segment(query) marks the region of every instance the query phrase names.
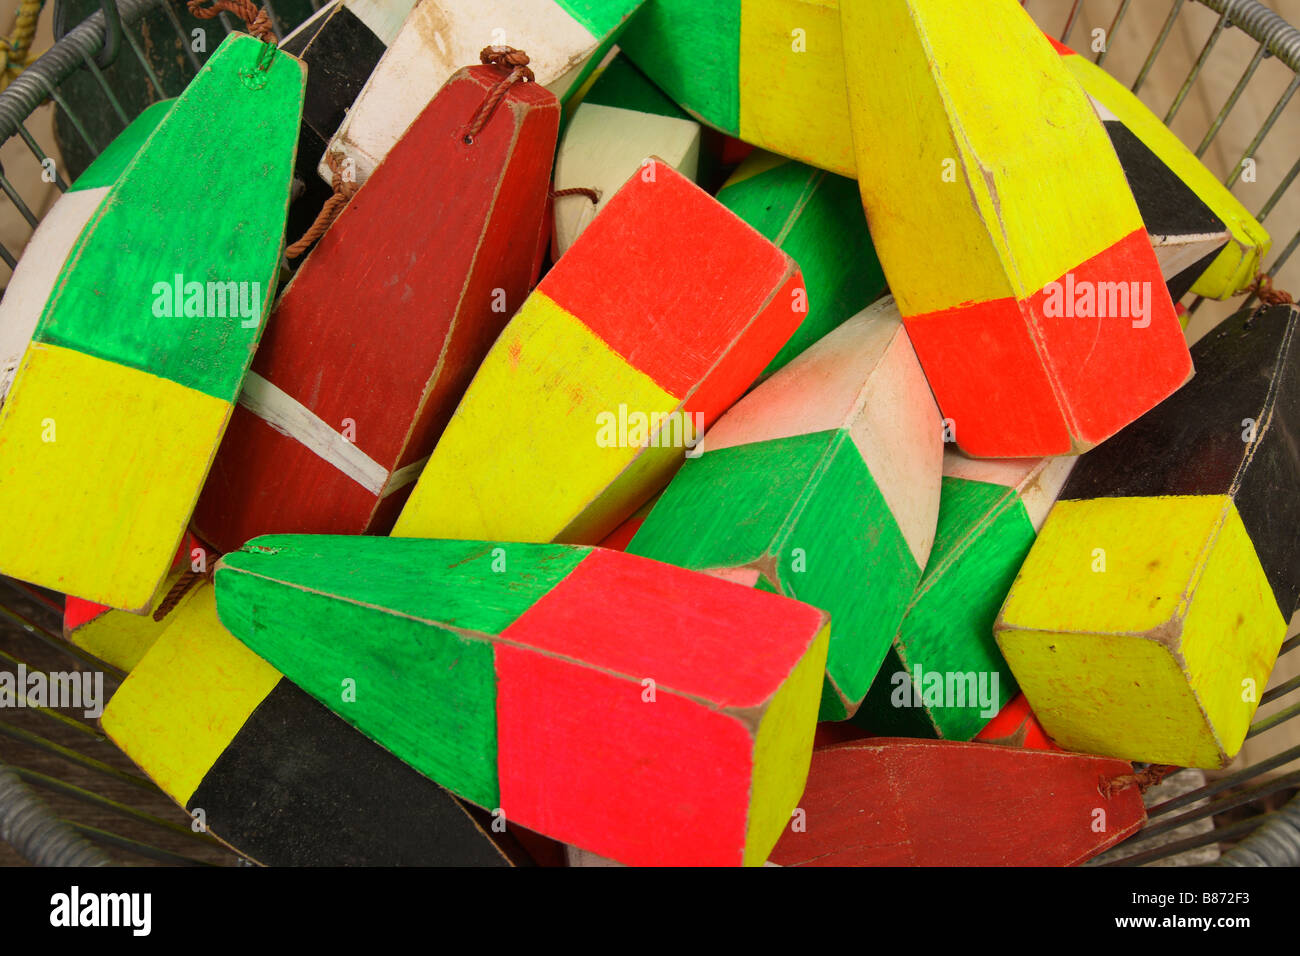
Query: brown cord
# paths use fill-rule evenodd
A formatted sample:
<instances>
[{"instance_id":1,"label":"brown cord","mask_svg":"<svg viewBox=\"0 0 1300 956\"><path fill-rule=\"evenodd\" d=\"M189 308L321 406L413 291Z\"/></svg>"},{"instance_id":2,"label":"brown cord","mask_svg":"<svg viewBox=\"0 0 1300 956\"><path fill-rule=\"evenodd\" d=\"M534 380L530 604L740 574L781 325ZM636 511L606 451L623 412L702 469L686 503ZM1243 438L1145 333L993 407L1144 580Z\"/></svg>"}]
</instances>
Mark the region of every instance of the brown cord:
<instances>
[{"instance_id":1,"label":"brown cord","mask_svg":"<svg viewBox=\"0 0 1300 956\"><path fill-rule=\"evenodd\" d=\"M551 190L550 195L553 200L556 199L576 195L581 195L586 197L595 205L599 203L601 195L600 191L594 188L580 187L573 187L559 190Z\"/></svg>"},{"instance_id":2,"label":"brown cord","mask_svg":"<svg viewBox=\"0 0 1300 956\"><path fill-rule=\"evenodd\" d=\"M277 37L271 30L269 17L265 9L259 7L250 0L213 0L212 5L208 7L201 6L202 0L187 0L187 8L192 15L199 19L213 19L223 12L228 12L244 21L249 34L268 44L277 44Z\"/></svg>"},{"instance_id":3,"label":"brown cord","mask_svg":"<svg viewBox=\"0 0 1300 956\"><path fill-rule=\"evenodd\" d=\"M358 189L358 184L354 181L344 179L342 171L343 154L337 151L330 151L326 157L326 161L333 174L332 180L333 194L323 205L315 220L302 237L286 249L286 257L291 260L299 257L328 230Z\"/></svg>"},{"instance_id":4,"label":"brown cord","mask_svg":"<svg viewBox=\"0 0 1300 956\"><path fill-rule=\"evenodd\" d=\"M153 621L160 622L175 608L189 591L200 581L207 577L206 573L195 572L191 570L187 570L179 577L177 581L170 589L153 613Z\"/></svg>"},{"instance_id":5,"label":"brown cord","mask_svg":"<svg viewBox=\"0 0 1300 956\"><path fill-rule=\"evenodd\" d=\"M491 118L501 100L512 85L517 82L535 82L535 76L529 66L530 59L524 51L506 46L489 46L480 51L480 60L484 65L493 66L510 71L504 78L490 89L468 124L461 140L467 145L471 145L477 135Z\"/></svg>"},{"instance_id":6,"label":"brown cord","mask_svg":"<svg viewBox=\"0 0 1300 956\"><path fill-rule=\"evenodd\" d=\"M1245 291L1257 297L1260 301L1261 307L1294 304L1294 300L1290 294L1284 290L1274 288L1272 276L1261 272L1256 274L1255 278Z\"/></svg>"},{"instance_id":7,"label":"brown cord","mask_svg":"<svg viewBox=\"0 0 1300 956\"><path fill-rule=\"evenodd\" d=\"M1152 764L1140 771L1112 778L1102 778L1099 788L1102 795L1109 800L1113 793L1135 786L1139 788L1139 793L1144 793L1153 786L1157 785L1166 777L1182 768L1176 766Z\"/></svg>"}]
</instances>

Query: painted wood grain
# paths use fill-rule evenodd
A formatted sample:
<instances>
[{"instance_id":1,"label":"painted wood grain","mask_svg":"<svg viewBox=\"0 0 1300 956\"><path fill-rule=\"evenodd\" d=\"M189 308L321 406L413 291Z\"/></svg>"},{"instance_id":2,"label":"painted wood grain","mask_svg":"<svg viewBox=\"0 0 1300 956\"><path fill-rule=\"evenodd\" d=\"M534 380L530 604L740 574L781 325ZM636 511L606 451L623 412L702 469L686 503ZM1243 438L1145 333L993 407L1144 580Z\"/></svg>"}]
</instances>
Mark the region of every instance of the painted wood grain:
<instances>
[{"instance_id":1,"label":"painted wood grain","mask_svg":"<svg viewBox=\"0 0 1300 956\"><path fill-rule=\"evenodd\" d=\"M331 536L266 536L223 558L216 575L219 614L230 631L320 701L393 753L461 797L545 835L630 864L753 864L763 862L799 796L811 746L829 626L825 613L807 605L620 552L561 545Z\"/></svg>"},{"instance_id":2,"label":"painted wood grain","mask_svg":"<svg viewBox=\"0 0 1300 956\"><path fill-rule=\"evenodd\" d=\"M110 701L101 720L104 730L159 786L194 818L194 827L219 837L246 858L268 866L508 865L511 859L457 799L360 734L292 684L228 633L217 618L214 588L205 582L168 616L165 630Z\"/></svg>"},{"instance_id":3,"label":"painted wood grain","mask_svg":"<svg viewBox=\"0 0 1300 956\"><path fill-rule=\"evenodd\" d=\"M970 740L1016 693L1017 685L993 638L993 623L1044 518L1076 460L1072 458L996 460L971 460L950 448L945 453L935 541L919 583L907 602L887 657L854 720L872 734Z\"/></svg>"},{"instance_id":4,"label":"painted wood grain","mask_svg":"<svg viewBox=\"0 0 1300 956\"><path fill-rule=\"evenodd\" d=\"M387 533L478 366L535 281L535 240L544 230L544 210L559 119L558 101L540 84L514 84L472 144L462 142L463 127L500 77L499 71L481 65L458 72L433 100L308 256L277 304L194 517L196 529L223 553L267 532ZM433 259L419 251L437 247Z\"/></svg>"},{"instance_id":5,"label":"painted wood grain","mask_svg":"<svg viewBox=\"0 0 1300 956\"><path fill-rule=\"evenodd\" d=\"M1078 865L1136 831L1147 818L1138 787L1122 785L1134 768L1118 759L966 743L879 738L859 743L847 743L816 750L800 810L771 855L772 862L785 866L1064 866Z\"/></svg>"},{"instance_id":6,"label":"painted wood grain","mask_svg":"<svg viewBox=\"0 0 1300 956\"><path fill-rule=\"evenodd\" d=\"M766 379L837 326L887 292L884 274L876 258L854 181L764 152L751 153L717 193L717 199L793 258L800 268L807 295L807 314L801 325L759 377Z\"/></svg>"},{"instance_id":7,"label":"painted wood grain","mask_svg":"<svg viewBox=\"0 0 1300 956\"><path fill-rule=\"evenodd\" d=\"M846 67L860 190L877 253L944 416L954 422L957 446L976 457L1023 457L1081 452L1110 436L1182 385L1193 371L1182 334L1139 214L1109 139L1086 96L1015 0L983 4L978 13L927 0L843 4ZM874 39L885 33L899 40L884 56Z\"/></svg>"},{"instance_id":8,"label":"painted wood grain","mask_svg":"<svg viewBox=\"0 0 1300 956\"><path fill-rule=\"evenodd\" d=\"M702 456L686 461L627 547L629 552L699 570L751 571L754 584L825 608L835 621L819 719L837 721L854 713L869 688L930 554L939 507L942 431L937 409L891 299L887 298L845 322L741 400L706 433Z\"/></svg>"},{"instance_id":9,"label":"painted wood grain","mask_svg":"<svg viewBox=\"0 0 1300 956\"><path fill-rule=\"evenodd\" d=\"M119 609L145 611L172 562L260 334L277 276L304 85L303 64L240 33L227 38L123 171L75 244L21 363L0 416L0 472L0 508L11 517L0 530L0 572ZM201 179L177 178L177 168L204 168Z\"/></svg>"},{"instance_id":10,"label":"painted wood grain","mask_svg":"<svg viewBox=\"0 0 1300 956\"><path fill-rule=\"evenodd\" d=\"M1300 570L1290 532L1300 519L1300 458L1290 437L1300 408L1295 332L1300 312L1280 305L1249 319L1245 312L1224 321L1193 347L1199 373L1189 386L1079 462L1020 571L996 624L997 641L1046 731L1064 747L1152 762L1207 768L1223 767L1240 748L1300 595Z\"/></svg>"},{"instance_id":11,"label":"painted wood grain","mask_svg":"<svg viewBox=\"0 0 1300 956\"><path fill-rule=\"evenodd\" d=\"M700 435L749 386L802 321L802 280L794 262L708 195L663 163L653 159L632 176L532 293L492 347L443 434L393 530L393 535L593 543L604 537L666 483Z\"/></svg>"}]
</instances>

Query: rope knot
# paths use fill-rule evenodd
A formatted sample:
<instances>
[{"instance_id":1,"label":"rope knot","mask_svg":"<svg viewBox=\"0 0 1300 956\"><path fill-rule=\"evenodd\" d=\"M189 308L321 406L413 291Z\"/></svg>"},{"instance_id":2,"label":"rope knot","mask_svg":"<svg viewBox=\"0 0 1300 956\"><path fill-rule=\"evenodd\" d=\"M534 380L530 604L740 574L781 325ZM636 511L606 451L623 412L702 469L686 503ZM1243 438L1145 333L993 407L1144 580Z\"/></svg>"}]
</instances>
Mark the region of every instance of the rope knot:
<instances>
[{"instance_id":1,"label":"rope knot","mask_svg":"<svg viewBox=\"0 0 1300 956\"><path fill-rule=\"evenodd\" d=\"M524 51L507 46L487 46L480 53L480 59L483 65L493 66L504 69L519 70L522 78L527 82L535 82L533 71L529 68L530 58Z\"/></svg>"},{"instance_id":2,"label":"rope knot","mask_svg":"<svg viewBox=\"0 0 1300 956\"><path fill-rule=\"evenodd\" d=\"M467 125L461 141L472 146L475 138L491 118L497 107L512 85L517 82L535 82L535 75L528 65L530 59L524 51L507 46L487 46L480 53L480 60L484 65L509 70L508 74L488 90L483 101Z\"/></svg>"},{"instance_id":3,"label":"rope knot","mask_svg":"<svg viewBox=\"0 0 1300 956\"><path fill-rule=\"evenodd\" d=\"M271 29L269 16L265 8L258 7L252 0L212 0L212 5L205 7L202 0L187 0L187 10L198 19L214 19L223 12L228 12L242 20L245 24L249 34L266 43L273 45L277 43L277 37Z\"/></svg>"},{"instance_id":4,"label":"rope knot","mask_svg":"<svg viewBox=\"0 0 1300 956\"><path fill-rule=\"evenodd\" d=\"M1293 304L1294 300L1290 294L1284 290L1276 289L1273 285L1273 279L1269 274L1260 272L1256 276L1246 291L1256 296L1264 306L1271 306Z\"/></svg>"}]
</instances>

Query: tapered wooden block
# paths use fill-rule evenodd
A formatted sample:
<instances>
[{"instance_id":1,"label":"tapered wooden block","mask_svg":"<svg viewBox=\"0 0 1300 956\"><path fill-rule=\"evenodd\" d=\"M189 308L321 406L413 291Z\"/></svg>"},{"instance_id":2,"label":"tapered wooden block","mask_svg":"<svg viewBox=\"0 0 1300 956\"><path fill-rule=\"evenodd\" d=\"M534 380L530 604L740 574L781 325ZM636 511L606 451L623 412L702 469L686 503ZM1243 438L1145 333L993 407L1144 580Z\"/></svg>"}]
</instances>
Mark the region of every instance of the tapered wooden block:
<instances>
[{"instance_id":1,"label":"tapered wooden block","mask_svg":"<svg viewBox=\"0 0 1300 956\"><path fill-rule=\"evenodd\" d=\"M859 185L877 253L942 412L953 421L957 445L975 457L1027 457L1083 451L1110 436L1182 385L1193 371L1183 337L1140 216L1108 137L1086 96L1015 0L993 0L961 8L933 0L844 0L840 8ZM887 50L879 49L879 36L896 38Z\"/></svg>"},{"instance_id":2,"label":"tapered wooden block","mask_svg":"<svg viewBox=\"0 0 1300 956\"><path fill-rule=\"evenodd\" d=\"M1242 312L1224 321L1192 348L1199 372L1194 382L1079 462L1020 571L995 626L999 645L1045 730L1064 748L1164 764L1209 768L1228 764L1242 743L1300 595L1300 553L1294 548L1294 530L1300 523L1300 453L1293 438L1300 419L1296 308L1278 305L1247 321Z\"/></svg>"},{"instance_id":3,"label":"tapered wooden block","mask_svg":"<svg viewBox=\"0 0 1300 956\"><path fill-rule=\"evenodd\" d=\"M1160 179L1177 178L1230 233L1228 241L1190 286L1193 293L1221 300L1245 289L1254 279L1272 243L1267 232L1239 200L1131 91L1092 61L1053 41L1064 65L1087 92L1107 126L1145 219L1149 215L1144 201L1149 194L1131 172L1122 139L1139 142L1164 165L1165 173ZM1183 199L1199 215L1204 215L1192 200ZM1147 220L1148 232L1157 233L1159 228ZM1182 296L1175 290L1174 299Z\"/></svg>"},{"instance_id":4,"label":"tapered wooden block","mask_svg":"<svg viewBox=\"0 0 1300 956\"><path fill-rule=\"evenodd\" d=\"M575 90L613 44L630 16L644 0L515 0L487 5L478 0L420 0L411 12L326 150L339 152L352 162L357 182L365 181L435 94L457 69L476 63L484 47L509 45L526 51L537 82L562 99ZM328 183L334 174L322 156L318 172Z\"/></svg>"},{"instance_id":5,"label":"tapered wooden block","mask_svg":"<svg viewBox=\"0 0 1300 956\"><path fill-rule=\"evenodd\" d=\"M759 377L763 379L780 369L828 332L887 292L884 274L875 256L854 181L764 152L751 153L716 195L719 201L793 258L803 274L808 310L802 324Z\"/></svg>"},{"instance_id":6,"label":"tapered wooden block","mask_svg":"<svg viewBox=\"0 0 1300 956\"><path fill-rule=\"evenodd\" d=\"M805 296L798 268L788 257L692 183L657 160L636 172L532 293L493 346L448 425L392 532L396 536L591 543L599 541L664 484L702 433L749 386L803 320Z\"/></svg>"},{"instance_id":7,"label":"tapered wooden block","mask_svg":"<svg viewBox=\"0 0 1300 956\"><path fill-rule=\"evenodd\" d=\"M1053 743L1035 717L1026 697L1018 692L974 737L975 741L1029 749L1058 751L1062 749Z\"/></svg>"},{"instance_id":8,"label":"tapered wooden block","mask_svg":"<svg viewBox=\"0 0 1300 956\"><path fill-rule=\"evenodd\" d=\"M160 788L195 818L194 828L211 832L252 861L272 866L509 865L510 858L456 798L354 730L290 682L226 631L217 618L214 587L205 582L168 616L166 629L109 701L100 721L106 733Z\"/></svg>"},{"instance_id":9,"label":"tapered wooden block","mask_svg":"<svg viewBox=\"0 0 1300 956\"><path fill-rule=\"evenodd\" d=\"M304 85L303 64L246 35L228 36L128 164L76 241L17 370L0 415L0 531L0 572L116 608L144 611L167 573L227 422L261 330L277 276ZM203 177L177 177L178 168L203 168Z\"/></svg>"},{"instance_id":10,"label":"tapered wooden block","mask_svg":"<svg viewBox=\"0 0 1300 956\"><path fill-rule=\"evenodd\" d=\"M537 84L514 84L471 145L459 133L502 74L494 68L478 66L457 72L365 184L307 258L277 304L196 513L195 528L223 553L267 532L386 533L481 361L536 279L534 242L520 240L540 235L560 112L555 96ZM438 256L430 258L412 251L437 246Z\"/></svg>"},{"instance_id":11,"label":"tapered wooden block","mask_svg":"<svg viewBox=\"0 0 1300 956\"><path fill-rule=\"evenodd\" d=\"M974 460L948 449L945 453L935 542L920 581L910 598L888 653L855 721L874 734L971 740L1016 692L1015 680L997 648L992 629L1002 603L1051 506L1077 459L1071 457L1042 459Z\"/></svg>"},{"instance_id":12,"label":"tapered wooden block","mask_svg":"<svg viewBox=\"0 0 1300 956\"><path fill-rule=\"evenodd\" d=\"M560 257L628 178L640 170L647 157L655 156L692 181L697 181L700 164L701 128L623 57L619 56L606 66L574 112L566 128L555 158L554 187L557 192L571 188L596 189L600 198L594 203L585 195L560 196L555 199L553 256Z\"/></svg>"},{"instance_id":13,"label":"tapered wooden block","mask_svg":"<svg viewBox=\"0 0 1300 956\"><path fill-rule=\"evenodd\" d=\"M957 742L878 738L815 749L807 785L798 810L771 856L771 861L784 866L1068 866L1082 863L1135 832L1147 818L1131 764L1117 759Z\"/></svg>"},{"instance_id":14,"label":"tapered wooden block","mask_svg":"<svg viewBox=\"0 0 1300 956\"><path fill-rule=\"evenodd\" d=\"M130 672L167 627L170 619L164 615L160 621L153 618L173 588L190 571L206 571L206 554L195 538L187 532L177 553L172 569L153 597L147 614L143 615L117 610L72 596L66 597L63 620L63 636L67 641L124 672ZM193 590L185 591L168 614L174 613L191 599Z\"/></svg>"},{"instance_id":15,"label":"tapered wooden block","mask_svg":"<svg viewBox=\"0 0 1300 956\"><path fill-rule=\"evenodd\" d=\"M804 604L631 555L587 547L365 537L266 536L223 558L216 575L220 619L248 646L368 736L456 794L527 828L629 864L734 864L763 862L798 799L810 751L829 626L825 613ZM357 691L349 701L338 692L349 685Z\"/></svg>"},{"instance_id":16,"label":"tapered wooden block","mask_svg":"<svg viewBox=\"0 0 1300 956\"><path fill-rule=\"evenodd\" d=\"M685 462L628 546L628 552L727 577L732 580L806 601L828 611L835 623L829 651L819 720L840 720L854 713L871 685L931 551L939 505L943 432L931 394L891 299L885 299L841 325L734 406L705 436L702 456Z\"/></svg>"}]
</instances>

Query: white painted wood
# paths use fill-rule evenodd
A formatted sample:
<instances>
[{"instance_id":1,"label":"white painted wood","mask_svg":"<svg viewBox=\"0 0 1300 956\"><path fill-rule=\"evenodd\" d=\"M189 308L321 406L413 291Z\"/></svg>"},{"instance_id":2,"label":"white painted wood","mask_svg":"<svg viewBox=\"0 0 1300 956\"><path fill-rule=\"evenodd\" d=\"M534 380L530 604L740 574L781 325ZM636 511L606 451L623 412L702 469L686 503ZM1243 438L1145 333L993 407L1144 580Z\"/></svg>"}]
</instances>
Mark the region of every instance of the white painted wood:
<instances>
[{"instance_id":1,"label":"white painted wood","mask_svg":"<svg viewBox=\"0 0 1300 956\"><path fill-rule=\"evenodd\" d=\"M864 387L901 327L892 297L879 300L829 333L728 410L706 434L700 445L705 453L732 446L789 437L846 427L861 406Z\"/></svg>"},{"instance_id":2,"label":"white painted wood","mask_svg":"<svg viewBox=\"0 0 1300 956\"><path fill-rule=\"evenodd\" d=\"M110 186L100 188L68 191L50 209L29 240L0 302L0 403L7 394L19 363L30 341L71 248L110 190Z\"/></svg>"},{"instance_id":3,"label":"white painted wood","mask_svg":"<svg viewBox=\"0 0 1300 956\"><path fill-rule=\"evenodd\" d=\"M943 476L1001 485L1007 487L1016 487L1026 480L1031 473L1042 464L1044 458L990 459L977 459L966 456L950 443L944 449Z\"/></svg>"},{"instance_id":4,"label":"white painted wood","mask_svg":"<svg viewBox=\"0 0 1300 956\"><path fill-rule=\"evenodd\" d=\"M377 496L381 494L390 478L388 471L295 399L259 375L250 371L245 378L238 402L277 431L295 440Z\"/></svg>"},{"instance_id":5,"label":"white painted wood","mask_svg":"<svg viewBox=\"0 0 1300 956\"><path fill-rule=\"evenodd\" d=\"M1225 230L1217 233L1168 236L1149 234L1149 238L1161 269L1161 274L1167 281L1210 254L1223 246L1232 237L1229 231Z\"/></svg>"},{"instance_id":6,"label":"white painted wood","mask_svg":"<svg viewBox=\"0 0 1300 956\"><path fill-rule=\"evenodd\" d=\"M431 456L427 455L414 462L392 472L384 486L381 497L385 497L416 481Z\"/></svg>"},{"instance_id":7,"label":"white painted wood","mask_svg":"<svg viewBox=\"0 0 1300 956\"><path fill-rule=\"evenodd\" d=\"M1051 508L1059 496L1064 485L1080 456L1070 455L1045 459L1041 467L1020 486L1019 491L1035 533L1040 531Z\"/></svg>"},{"instance_id":8,"label":"white painted wood","mask_svg":"<svg viewBox=\"0 0 1300 956\"><path fill-rule=\"evenodd\" d=\"M354 160L357 183L364 182L456 69L480 63L479 53L485 46L505 44L527 51L537 80L559 96L566 90L601 43L553 0L498 0L490 5L479 0L420 0L408 17L327 148ZM325 182L331 182L333 174L323 156L317 169Z\"/></svg>"},{"instance_id":9,"label":"white painted wood","mask_svg":"<svg viewBox=\"0 0 1300 956\"><path fill-rule=\"evenodd\" d=\"M696 121L583 102L575 111L558 149L554 173L554 187L557 191L577 187L594 188L600 193L599 203L593 204L588 197L580 195L557 198L554 202L554 253L557 257L567 250L614 193L640 170L645 157L655 156L692 181L698 176L701 127Z\"/></svg>"},{"instance_id":10,"label":"white painted wood","mask_svg":"<svg viewBox=\"0 0 1300 956\"><path fill-rule=\"evenodd\" d=\"M862 392L862 403L848 430L909 546L919 568L925 569L934 540L940 500L943 448L941 416L932 393L900 318L898 327L884 356Z\"/></svg>"}]
</instances>

